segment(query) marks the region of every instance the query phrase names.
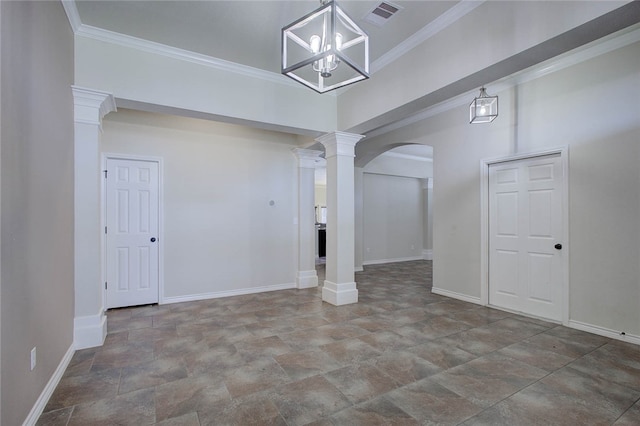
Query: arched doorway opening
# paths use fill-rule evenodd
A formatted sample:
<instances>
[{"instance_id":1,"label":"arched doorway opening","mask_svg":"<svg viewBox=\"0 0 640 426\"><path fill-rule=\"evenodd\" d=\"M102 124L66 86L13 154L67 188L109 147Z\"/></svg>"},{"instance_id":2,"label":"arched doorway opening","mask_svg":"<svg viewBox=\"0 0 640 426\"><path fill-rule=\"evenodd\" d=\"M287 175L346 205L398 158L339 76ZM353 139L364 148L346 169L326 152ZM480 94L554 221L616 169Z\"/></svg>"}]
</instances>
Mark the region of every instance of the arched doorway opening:
<instances>
[{"instance_id":1,"label":"arched doorway opening","mask_svg":"<svg viewBox=\"0 0 640 426\"><path fill-rule=\"evenodd\" d=\"M418 260L431 260L433 252L432 235L433 165L433 148L425 144L408 143L404 144L391 144L383 151L364 164L357 161L355 194L356 202L356 268L361 271L365 265L369 265Z\"/></svg>"}]
</instances>

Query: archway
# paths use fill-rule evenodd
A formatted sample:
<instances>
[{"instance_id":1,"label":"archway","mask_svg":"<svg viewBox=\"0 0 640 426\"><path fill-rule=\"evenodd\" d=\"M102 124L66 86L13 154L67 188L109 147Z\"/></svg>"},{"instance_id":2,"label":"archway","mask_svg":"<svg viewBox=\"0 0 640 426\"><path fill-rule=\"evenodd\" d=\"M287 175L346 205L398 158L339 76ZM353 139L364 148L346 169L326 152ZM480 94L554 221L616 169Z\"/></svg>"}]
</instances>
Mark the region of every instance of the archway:
<instances>
[{"instance_id":1,"label":"archway","mask_svg":"<svg viewBox=\"0 0 640 426\"><path fill-rule=\"evenodd\" d=\"M410 143L390 143L362 150L356 158L355 215L356 232L355 239L355 248L356 270L361 270L367 265L424 259L431 260L433 252L432 238L433 150L428 144Z\"/></svg>"}]
</instances>

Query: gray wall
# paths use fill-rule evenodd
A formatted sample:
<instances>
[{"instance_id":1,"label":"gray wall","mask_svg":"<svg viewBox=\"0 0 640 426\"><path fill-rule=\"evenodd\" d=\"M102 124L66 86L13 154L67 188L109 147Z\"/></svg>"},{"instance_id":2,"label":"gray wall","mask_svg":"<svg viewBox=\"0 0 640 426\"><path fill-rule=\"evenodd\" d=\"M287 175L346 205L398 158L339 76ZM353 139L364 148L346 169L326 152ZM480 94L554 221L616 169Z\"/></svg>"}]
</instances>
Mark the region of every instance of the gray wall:
<instances>
[{"instance_id":1,"label":"gray wall","mask_svg":"<svg viewBox=\"0 0 640 426\"><path fill-rule=\"evenodd\" d=\"M481 293L480 245L481 241L480 204L481 160L543 150L560 146L569 146L569 253L570 321L597 329L625 331L629 335L640 336L640 106L640 43L636 43L500 92L500 116L490 125L467 125L468 105L463 105L385 136L393 141L418 140L434 148L434 287L478 299Z\"/></svg>"},{"instance_id":2,"label":"gray wall","mask_svg":"<svg viewBox=\"0 0 640 426\"><path fill-rule=\"evenodd\" d=\"M373 159L363 168L356 167L355 178L355 220L356 224L355 245L356 270L362 270L362 265L421 259L427 238L425 223L427 214L425 201L421 187L424 181L433 175L432 162L416 158L400 157L385 153Z\"/></svg>"},{"instance_id":3,"label":"gray wall","mask_svg":"<svg viewBox=\"0 0 640 426\"><path fill-rule=\"evenodd\" d=\"M294 219L297 214L297 161L291 150L298 143L292 135L209 121L128 110L121 110L105 117L100 151L105 153L160 157L164 160L164 295L170 301L185 300L236 294L269 286L295 287L296 275L297 226Z\"/></svg>"},{"instance_id":4,"label":"gray wall","mask_svg":"<svg viewBox=\"0 0 640 426\"><path fill-rule=\"evenodd\" d=\"M1 155L1 347L2 425L17 425L23 422L72 343L73 327L73 102L70 87L73 83L73 35L64 11L60 2L13 2L1 1L1 10ZM37 346L37 366L30 372L30 350Z\"/></svg>"},{"instance_id":5,"label":"gray wall","mask_svg":"<svg viewBox=\"0 0 640 426\"><path fill-rule=\"evenodd\" d=\"M374 174L365 172L363 183L363 224L364 228L363 237L363 264L383 263L421 258L423 249L424 204L422 194L422 183L420 178Z\"/></svg>"}]
</instances>

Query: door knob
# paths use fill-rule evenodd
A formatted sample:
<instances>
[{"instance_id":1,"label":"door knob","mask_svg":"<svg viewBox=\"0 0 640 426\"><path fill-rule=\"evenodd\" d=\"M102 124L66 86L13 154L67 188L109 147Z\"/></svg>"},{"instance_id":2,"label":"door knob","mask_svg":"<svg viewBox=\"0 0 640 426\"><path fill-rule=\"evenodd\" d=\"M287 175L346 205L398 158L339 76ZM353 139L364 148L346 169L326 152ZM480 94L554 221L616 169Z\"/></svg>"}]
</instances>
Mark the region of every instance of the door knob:
<instances>
[{"instance_id":1,"label":"door knob","mask_svg":"<svg viewBox=\"0 0 640 426\"><path fill-rule=\"evenodd\" d=\"M562 244L559 243L554 245L555 249L560 250L562 249Z\"/></svg>"},{"instance_id":2,"label":"door knob","mask_svg":"<svg viewBox=\"0 0 640 426\"><path fill-rule=\"evenodd\" d=\"M151 242L155 242L156 240L155 236L154 238L153 236L150 240ZM557 246L556 247L557 249Z\"/></svg>"}]
</instances>

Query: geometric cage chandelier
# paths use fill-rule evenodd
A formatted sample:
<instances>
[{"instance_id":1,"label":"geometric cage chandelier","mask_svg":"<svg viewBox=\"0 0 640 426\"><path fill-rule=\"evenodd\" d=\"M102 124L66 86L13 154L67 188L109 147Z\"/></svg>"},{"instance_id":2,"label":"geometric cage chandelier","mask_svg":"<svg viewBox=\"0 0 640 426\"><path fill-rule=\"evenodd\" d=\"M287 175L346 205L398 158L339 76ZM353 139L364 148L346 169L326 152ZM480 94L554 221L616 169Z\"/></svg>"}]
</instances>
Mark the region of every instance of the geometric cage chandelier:
<instances>
[{"instance_id":1,"label":"geometric cage chandelier","mask_svg":"<svg viewBox=\"0 0 640 426\"><path fill-rule=\"evenodd\" d=\"M324 93L369 78L369 37L338 5L334 0L320 0L321 7L282 28L282 73L319 93Z\"/></svg>"},{"instance_id":2,"label":"geometric cage chandelier","mask_svg":"<svg viewBox=\"0 0 640 426\"><path fill-rule=\"evenodd\" d=\"M482 86L479 96L474 99L469 108L470 118L470 124L488 123L492 122L498 115L498 96L490 96L486 93L486 89Z\"/></svg>"}]
</instances>

